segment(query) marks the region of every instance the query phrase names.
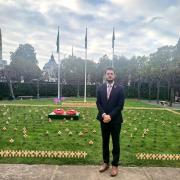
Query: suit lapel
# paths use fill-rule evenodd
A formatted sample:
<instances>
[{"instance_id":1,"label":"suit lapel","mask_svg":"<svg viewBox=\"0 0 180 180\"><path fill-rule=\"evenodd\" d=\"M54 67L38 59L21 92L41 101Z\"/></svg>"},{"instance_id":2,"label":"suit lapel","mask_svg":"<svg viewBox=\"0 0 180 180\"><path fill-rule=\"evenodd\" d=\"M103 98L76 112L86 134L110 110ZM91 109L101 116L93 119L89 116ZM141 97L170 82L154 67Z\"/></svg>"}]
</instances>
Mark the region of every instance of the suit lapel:
<instances>
[{"instance_id":1,"label":"suit lapel","mask_svg":"<svg viewBox=\"0 0 180 180\"><path fill-rule=\"evenodd\" d=\"M104 100L105 98L107 102L107 87L106 82L103 86L103 90Z\"/></svg>"}]
</instances>

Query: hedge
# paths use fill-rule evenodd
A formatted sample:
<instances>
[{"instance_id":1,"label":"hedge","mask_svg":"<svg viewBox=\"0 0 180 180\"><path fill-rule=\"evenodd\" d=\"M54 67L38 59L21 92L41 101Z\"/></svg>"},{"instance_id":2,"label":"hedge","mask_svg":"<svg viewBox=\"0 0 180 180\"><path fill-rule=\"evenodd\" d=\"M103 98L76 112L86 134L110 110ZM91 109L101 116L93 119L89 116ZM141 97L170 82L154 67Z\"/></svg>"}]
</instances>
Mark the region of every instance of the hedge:
<instances>
[{"instance_id":1,"label":"hedge","mask_svg":"<svg viewBox=\"0 0 180 180\"><path fill-rule=\"evenodd\" d=\"M13 88L15 97L22 96L32 96L37 97L37 83L14 83L12 84ZM39 83L39 91L40 97L53 97L57 96L57 83L56 83L43 82ZM78 94L78 85L73 85L67 84L69 85L61 85L61 88L62 96L67 97L73 96L77 96ZM136 83L131 86L124 86L124 88L125 96L129 98L137 98L138 96L137 83ZM0 99L5 99L9 98L10 94L9 87L7 83L5 82L0 82ZM140 90L141 98L144 99L148 99L148 89L148 84L146 83L142 83L141 86ZM96 95L96 90L98 86L96 85L87 85L87 97L95 97ZM162 87L160 87L160 99L168 99L168 94L166 85ZM156 97L157 89L155 84L153 84L151 90L151 99L156 99ZM79 95L82 96L84 95L84 85L79 85Z\"/></svg>"}]
</instances>

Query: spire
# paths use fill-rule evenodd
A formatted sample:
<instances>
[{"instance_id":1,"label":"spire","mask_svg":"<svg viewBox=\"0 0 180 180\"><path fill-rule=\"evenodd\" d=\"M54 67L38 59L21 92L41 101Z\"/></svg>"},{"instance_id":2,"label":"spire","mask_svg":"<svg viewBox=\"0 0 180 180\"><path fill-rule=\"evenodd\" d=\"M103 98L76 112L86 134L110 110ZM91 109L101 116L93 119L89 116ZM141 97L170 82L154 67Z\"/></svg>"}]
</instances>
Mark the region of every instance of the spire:
<instances>
[{"instance_id":1,"label":"spire","mask_svg":"<svg viewBox=\"0 0 180 180\"><path fill-rule=\"evenodd\" d=\"M2 41L1 28L0 29L0 60L2 60Z\"/></svg>"},{"instance_id":2,"label":"spire","mask_svg":"<svg viewBox=\"0 0 180 180\"><path fill-rule=\"evenodd\" d=\"M56 64L56 62L52 51L51 59L50 57L48 64L49 63L55 64L54 63Z\"/></svg>"},{"instance_id":3,"label":"spire","mask_svg":"<svg viewBox=\"0 0 180 180\"><path fill-rule=\"evenodd\" d=\"M54 56L52 51L51 60L54 59Z\"/></svg>"}]
</instances>

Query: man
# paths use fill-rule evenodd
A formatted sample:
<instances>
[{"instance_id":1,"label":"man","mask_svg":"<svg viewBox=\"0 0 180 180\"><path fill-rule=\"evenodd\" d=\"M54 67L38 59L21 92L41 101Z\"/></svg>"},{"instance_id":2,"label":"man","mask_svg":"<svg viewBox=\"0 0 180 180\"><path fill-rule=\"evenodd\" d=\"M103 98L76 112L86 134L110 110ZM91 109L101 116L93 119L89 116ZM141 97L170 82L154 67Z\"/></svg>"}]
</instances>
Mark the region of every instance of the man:
<instances>
[{"instance_id":1,"label":"man","mask_svg":"<svg viewBox=\"0 0 180 180\"><path fill-rule=\"evenodd\" d=\"M109 146L110 134L112 138L113 148L112 152L113 158L112 163L111 176L116 176L118 173L118 165L120 153L120 148L119 139L121 127L121 122L122 124L123 120L121 112L123 110L124 102L124 95L123 90L121 86L114 82L116 76L115 72L113 68L107 68L105 72L106 83L99 87L97 91L97 99L96 104L98 109L98 113L97 118L100 122L101 127L102 139L103 160L104 162L102 166L100 167L99 172L103 172L107 170L109 167Z\"/></svg>"}]
</instances>

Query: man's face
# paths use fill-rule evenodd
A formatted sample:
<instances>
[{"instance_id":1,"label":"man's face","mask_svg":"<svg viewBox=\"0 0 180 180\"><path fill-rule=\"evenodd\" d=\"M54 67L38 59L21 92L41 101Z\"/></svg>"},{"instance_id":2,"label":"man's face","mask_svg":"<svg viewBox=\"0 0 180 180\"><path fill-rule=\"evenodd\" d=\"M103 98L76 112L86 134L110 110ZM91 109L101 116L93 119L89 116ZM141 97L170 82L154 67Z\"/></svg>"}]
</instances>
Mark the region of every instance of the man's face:
<instances>
[{"instance_id":1,"label":"man's face","mask_svg":"<svg viewBox=\"0 0 180 180\"><path fill-rule=\"evenodd\" d=\"M106 77L106 81L110 82L110 83L114 81L115 77L115 75L114 71L110 70L107 70L105 76Z\"/></svg>"}]
</instances>

